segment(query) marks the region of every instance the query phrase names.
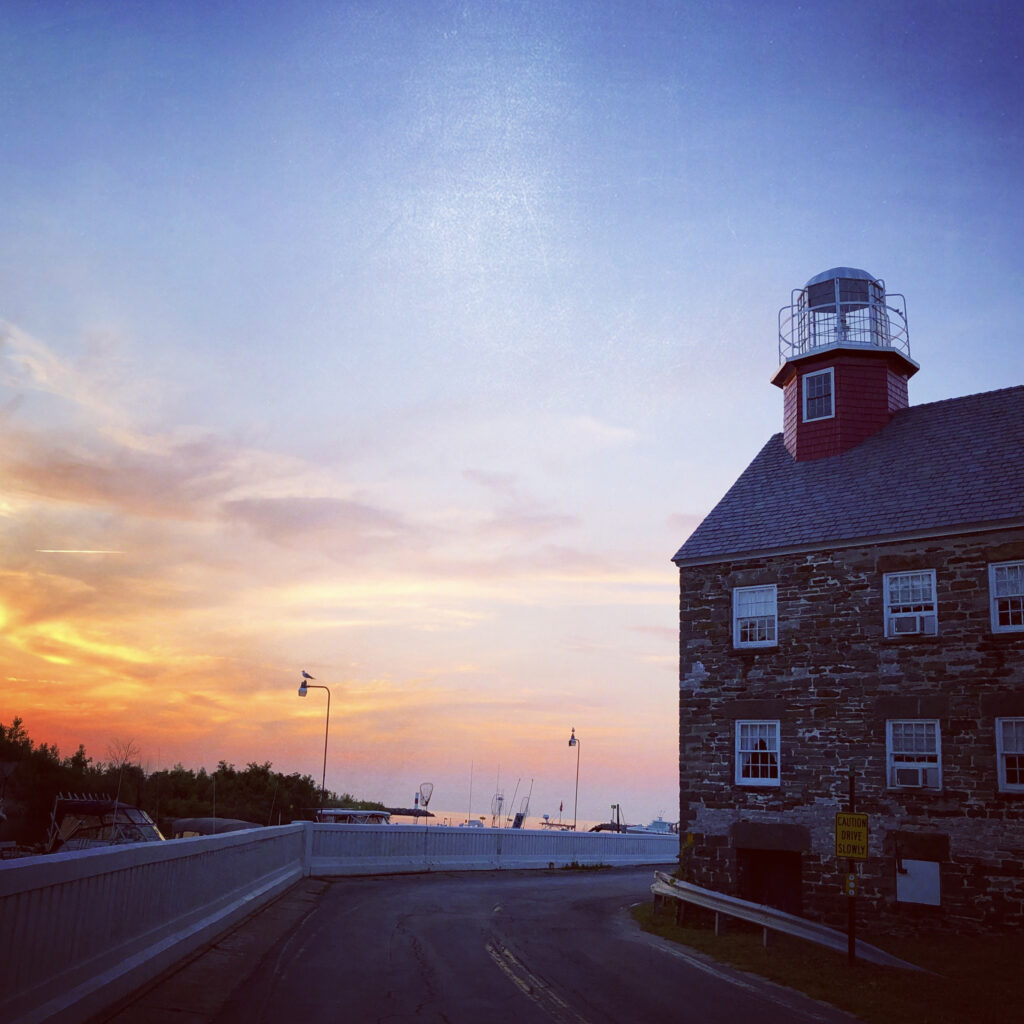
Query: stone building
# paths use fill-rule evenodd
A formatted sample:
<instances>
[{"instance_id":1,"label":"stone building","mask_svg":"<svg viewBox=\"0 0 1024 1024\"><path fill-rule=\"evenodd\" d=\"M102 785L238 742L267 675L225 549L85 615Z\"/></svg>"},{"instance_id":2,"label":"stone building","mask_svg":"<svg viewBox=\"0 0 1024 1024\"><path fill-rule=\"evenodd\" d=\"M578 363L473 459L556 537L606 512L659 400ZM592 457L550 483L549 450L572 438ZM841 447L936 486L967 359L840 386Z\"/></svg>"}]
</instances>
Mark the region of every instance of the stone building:
<instances>
[{"instance_id":1,"label":"stone building","mask_svg":"<svg viewBox=\"0 0 1024 1024\"><path fill-rule=\"evenodd\" d=\"M845 920L846 861L836 860L835 814L847 810L852 774L857 811L869 815L868 859L856 862L858 906L864 917L896 929L918 930L949 921L991 930L1024 925L1024 386L916 406L908 405L908 380L919 367L910 357L904 301L865 271L837 267L812 279L780 314L780 367L772 380L783 392L783 425L674 556L680 572L680 824L687 867L696 883L836 923Z\"/></svg>"}]
</instances>

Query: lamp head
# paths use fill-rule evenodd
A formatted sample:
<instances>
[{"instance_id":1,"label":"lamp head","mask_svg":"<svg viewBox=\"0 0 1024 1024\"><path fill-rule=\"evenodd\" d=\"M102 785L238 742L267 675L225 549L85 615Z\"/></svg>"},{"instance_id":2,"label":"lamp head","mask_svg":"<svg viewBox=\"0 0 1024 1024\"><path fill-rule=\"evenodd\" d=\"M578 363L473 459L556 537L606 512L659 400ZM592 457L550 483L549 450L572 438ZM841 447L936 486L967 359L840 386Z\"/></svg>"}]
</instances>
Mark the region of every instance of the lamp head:
<instances>
[{"instance_id":1,"label":"lamp head","mask_svg":"<svg viewBox=\"0 0 1024 1024\"><path fill-rule=\"evenodd\" d=\"M303 681L298 690L298 695L301 697L306 697L308 692L307 687L304 681Z\"/></svg>"},{"instance_id":2,"label":"lamp head","mask_svg":"<svg viewBox=\"0 0 1024 1024\"><path fill-rule=\"evenodd\" d=\"M571 736L567 744L571 747L575 746L579 743L575 736L575 731L573 726Z\"/></svg>"}]
</instances>

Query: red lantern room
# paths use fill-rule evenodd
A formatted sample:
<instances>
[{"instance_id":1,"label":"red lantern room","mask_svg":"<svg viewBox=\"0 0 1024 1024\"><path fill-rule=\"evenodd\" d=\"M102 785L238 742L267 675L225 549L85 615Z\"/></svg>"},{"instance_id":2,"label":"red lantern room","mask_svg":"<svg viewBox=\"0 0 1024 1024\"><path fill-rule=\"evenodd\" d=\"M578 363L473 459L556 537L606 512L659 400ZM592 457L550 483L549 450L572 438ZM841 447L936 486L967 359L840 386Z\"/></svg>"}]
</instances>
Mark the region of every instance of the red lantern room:
<instances>
[{"instance_id":1,"label":"red lantern room","mask_svg":"<svg viewBox=\"0 0 1024 1024\"><path fill-rule=\"evenodd\" d=\"M910 358L905 299L902 295L886 293L885 282L860 269L838 267L815 276L801 289L794 290L791 304L779 311L779 368L771 380L784 394L784 441L789 453L799 461L833 456L853 448L885 426L896 411L909 405L907 381L920 367Z\"/></svg>"}]
</instances>

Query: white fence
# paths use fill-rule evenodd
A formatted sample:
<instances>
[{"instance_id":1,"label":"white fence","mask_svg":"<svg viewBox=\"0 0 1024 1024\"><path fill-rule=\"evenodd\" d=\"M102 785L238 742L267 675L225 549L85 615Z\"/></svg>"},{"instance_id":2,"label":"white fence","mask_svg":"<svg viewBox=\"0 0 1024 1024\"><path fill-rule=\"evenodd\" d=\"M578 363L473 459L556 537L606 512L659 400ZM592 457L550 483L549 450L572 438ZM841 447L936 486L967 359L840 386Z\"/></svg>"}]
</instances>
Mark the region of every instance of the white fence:
<instances>
[{"instance_id":1,"label":"white fence","mask_svg":"<svg viewBox=\"0 0 1024 1024\"><path fill-rule=\"evenodd\" d=\"M310 826L309 872L317 877L408 872L553 868L571 866L670 864L678 861L679 839L676 835L600 833L451 827L415 825L330 825L314 824Z\"/></svg>"},{"instance_id":2,"label":"white fence","mask_svg":"<svg viewBox=\"0 0 1024 1024\"><path fill-rule=\"evenodd\" d=\"M82 1020L122 997L299 880L303 876L304 828L300 824L210 837L79 851L7 861L0 865L0 1021Z\"/></svg>"},{"instance_id":3,"label":"white fence","mask_svg":"<svg viewBox=\"0 0 1024 1024\"><path fill-rule=\"evenodd\" d=\"M674 863L678 854L678 837L412 826L360 826L295 823L291 825L205 837L65 853L0 862L0 1021L16 1024L45 1021L83 1021L134 990L306 876L331 876L443 870L447 871Z\"/></svg>"}]
</instances>

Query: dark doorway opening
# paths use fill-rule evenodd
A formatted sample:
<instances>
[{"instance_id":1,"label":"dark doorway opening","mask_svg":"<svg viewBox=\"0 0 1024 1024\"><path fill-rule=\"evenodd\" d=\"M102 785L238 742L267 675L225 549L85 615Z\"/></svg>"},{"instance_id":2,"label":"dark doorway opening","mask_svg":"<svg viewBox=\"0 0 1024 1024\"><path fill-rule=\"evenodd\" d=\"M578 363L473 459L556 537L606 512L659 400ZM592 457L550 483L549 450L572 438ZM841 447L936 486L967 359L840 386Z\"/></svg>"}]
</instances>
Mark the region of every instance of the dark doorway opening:
<instances>
[{"instance_id":1,"label":"dark doorway opening","mask_svg":"<svg viewBox=\"0 0 1024 1024\"><path fill-rule=\"evenodd\" d=\"M802 910L802 875L801 854L795 851L750 849L741 848L736 851L737 867L738 895L744 899L768 905L793 914L800 914Z\"/></svg>"}]
</instances>

